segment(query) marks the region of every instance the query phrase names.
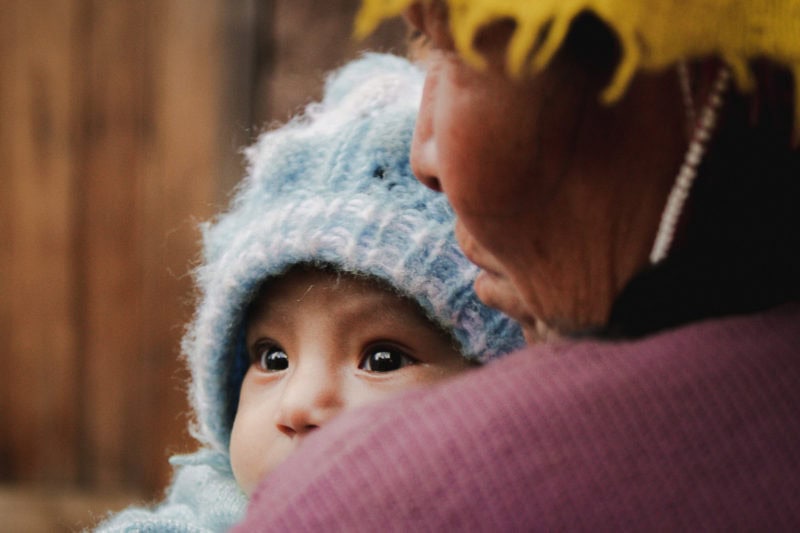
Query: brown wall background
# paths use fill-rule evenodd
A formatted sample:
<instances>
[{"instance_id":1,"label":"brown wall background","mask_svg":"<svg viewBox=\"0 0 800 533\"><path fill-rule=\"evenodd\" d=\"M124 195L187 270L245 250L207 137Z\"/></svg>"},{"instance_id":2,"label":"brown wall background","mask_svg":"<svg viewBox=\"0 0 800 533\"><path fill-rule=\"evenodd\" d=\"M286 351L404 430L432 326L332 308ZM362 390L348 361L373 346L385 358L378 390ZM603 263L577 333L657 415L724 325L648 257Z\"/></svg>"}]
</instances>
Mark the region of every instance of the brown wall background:
<instances>
[{"instance_id":1,"label":"brown wall background","mask_svg":"<svg viewBox=\"0 0 800 533\"><path fill-rule=\"evenodd\" d=\"M241 174L240 150L268 124L283 120L319 94L324 72L345 62L366 48L404 52L402 22L388 24L364 44L348 37L358 0L4 0L0 1L0 371L0 487L0 515L20 508L3 504L3 494L19 494L20 486L50 496L55 489L93 494L127 493L156 499L171 476L167 456L195 448L186 432L185 374L178 359L180 336L192 311L190 267L198 252L197 224L219 210Z\"/></svg>"}]
</instances>

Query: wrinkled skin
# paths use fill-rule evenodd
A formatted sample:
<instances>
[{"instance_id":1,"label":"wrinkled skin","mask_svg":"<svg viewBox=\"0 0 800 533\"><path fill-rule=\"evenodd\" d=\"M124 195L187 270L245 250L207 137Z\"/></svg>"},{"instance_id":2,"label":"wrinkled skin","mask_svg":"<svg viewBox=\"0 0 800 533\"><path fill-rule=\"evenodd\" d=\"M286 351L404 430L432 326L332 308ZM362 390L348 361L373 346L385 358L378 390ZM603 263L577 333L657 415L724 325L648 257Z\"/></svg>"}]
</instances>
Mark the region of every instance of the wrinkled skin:
<instances>
[{"instance_id":1,"label":"wrinkled skin","mask_svg":"<svg viewBox=\"0 0 800 533\"><path fill-rule=\"evenodd\" d=\"M457 237L467 256L484 270L474 285L481 299L523 323L529 341L552 335L574 335L600 328L607 320L613 301L634 274L645 268L666 197L681 163L686 144L684 117L676 74L672 72L637 77L623 99L610 108L598 102L611 70L607 51L561 52L546 70L525 81L512 81L503 70L503 54L512 26L500 22L482 31L475 44L489 62L489 68L483 72L465 64L454 50L443 8L435 3L414 4L405 17L428 41L424 62L428 72L411 155L414 172L424 184L447 195L457 215Z\"/></svg>"}]
</instances>

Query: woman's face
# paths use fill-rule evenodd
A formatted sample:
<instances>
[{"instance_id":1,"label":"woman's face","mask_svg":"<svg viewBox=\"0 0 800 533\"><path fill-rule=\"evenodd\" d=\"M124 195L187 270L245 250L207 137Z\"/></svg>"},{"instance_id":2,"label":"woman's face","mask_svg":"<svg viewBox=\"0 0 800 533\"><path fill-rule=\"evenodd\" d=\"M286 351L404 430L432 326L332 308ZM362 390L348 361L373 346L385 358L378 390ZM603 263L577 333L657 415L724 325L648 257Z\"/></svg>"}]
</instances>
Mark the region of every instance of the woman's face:
<instances>
[{"instance_id":1,"label":"woman's face","mask_svg":"<svg viewBox=\"0 0 800 533\"><path fill-rule=\"evenodd\" d=\"M683 118L677 82L670 74L637 78L624 99L609 108L598 103L599 95L611 70L595 68L591 57L577 58L560 53L546 70L525 81L511 81L503 71L503 51L513 26L498 23L482 32L475 43L490 65L481 72L464 63L454 49L440 4L428 2L411 7L406 18L427 37L430 47L424 60L427 76L411 154L413 170L423 183L446 194L457 215L457 237L467 256L484 270L474 285L481 299L523 323L530 339L535 337L534 328L569 334L603 325L614 299L631 276L645 266L666 196L678 169L683 149Z\"/></svg>"}]
</instances>

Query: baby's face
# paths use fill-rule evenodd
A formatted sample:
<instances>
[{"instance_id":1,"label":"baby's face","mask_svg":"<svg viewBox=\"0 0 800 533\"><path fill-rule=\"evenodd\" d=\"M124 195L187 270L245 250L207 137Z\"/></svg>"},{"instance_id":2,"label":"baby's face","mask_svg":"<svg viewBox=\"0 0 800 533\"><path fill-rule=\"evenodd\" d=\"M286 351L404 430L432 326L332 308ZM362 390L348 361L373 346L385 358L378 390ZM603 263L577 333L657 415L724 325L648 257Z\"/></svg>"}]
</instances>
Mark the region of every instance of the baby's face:
<instances>
[{"instance_id":1,"label":"baby's face","mask_svg":"<svg viewBox=\"0 0 800 533\"><path fill-rule=\"evenodd\" d=\"M234 474L241 488L249 495L260 479L288 456L308 434L344 410L374 402L411 387L434 383L471 366L452 345L450 339L430 323L413 304L365 280L314 270L295 270L269 284L253 307L248 323L246 339L251 365L245 376L231 438L230 452Z\"/></svg>"}]
</instances>

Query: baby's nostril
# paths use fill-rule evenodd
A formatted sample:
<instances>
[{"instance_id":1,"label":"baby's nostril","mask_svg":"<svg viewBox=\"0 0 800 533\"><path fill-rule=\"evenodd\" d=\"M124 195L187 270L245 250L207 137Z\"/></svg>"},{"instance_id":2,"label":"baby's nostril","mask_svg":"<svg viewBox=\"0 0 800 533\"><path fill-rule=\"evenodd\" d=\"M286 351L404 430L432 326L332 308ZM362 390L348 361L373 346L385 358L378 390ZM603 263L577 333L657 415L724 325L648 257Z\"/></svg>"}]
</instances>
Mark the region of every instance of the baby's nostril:
<instances>
[{"instance_id":1,"label":"baby's nostril","mask_svg":"<svg viewBox=\"0 0 800 533\"><path fill-rule=\"evenodd\" d=\"M279 431L290 437L293 437L297 432L296 430L288 426L283 424L279 424L278 427Z\"/></svg>"}]
</instances>

